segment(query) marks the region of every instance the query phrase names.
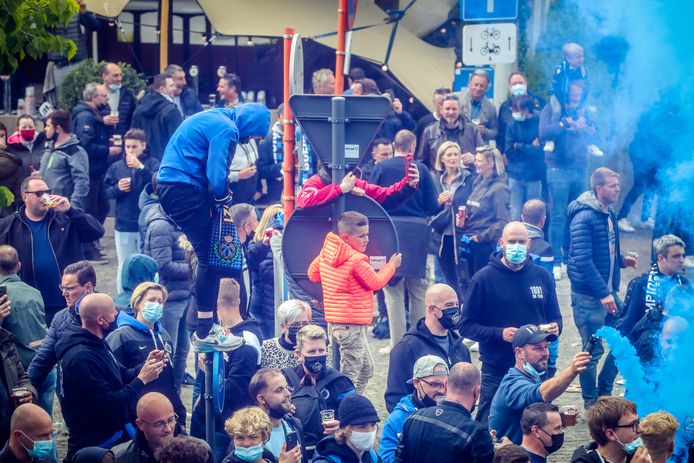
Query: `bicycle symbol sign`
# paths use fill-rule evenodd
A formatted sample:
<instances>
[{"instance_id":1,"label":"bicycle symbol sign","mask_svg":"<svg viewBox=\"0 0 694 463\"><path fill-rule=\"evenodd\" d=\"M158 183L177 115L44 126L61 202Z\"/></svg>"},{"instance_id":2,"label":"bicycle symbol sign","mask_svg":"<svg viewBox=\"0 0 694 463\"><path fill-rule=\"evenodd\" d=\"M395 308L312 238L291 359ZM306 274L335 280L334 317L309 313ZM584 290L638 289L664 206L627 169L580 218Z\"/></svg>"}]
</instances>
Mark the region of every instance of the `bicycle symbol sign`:
<instances>
[{"instance_id":1,"label":"bicycle symbol sign","mask_svg":"<svg viewBox=\"0 0 694 463\"><path fill-rule=\"evenodd\" d=\"M493 24L488 24L466 25L463 29L463 64L470 66L495 64L512 63L516 61L517 45L517 26L513 23L497 23Z\"/></svg>"}]
</instances>

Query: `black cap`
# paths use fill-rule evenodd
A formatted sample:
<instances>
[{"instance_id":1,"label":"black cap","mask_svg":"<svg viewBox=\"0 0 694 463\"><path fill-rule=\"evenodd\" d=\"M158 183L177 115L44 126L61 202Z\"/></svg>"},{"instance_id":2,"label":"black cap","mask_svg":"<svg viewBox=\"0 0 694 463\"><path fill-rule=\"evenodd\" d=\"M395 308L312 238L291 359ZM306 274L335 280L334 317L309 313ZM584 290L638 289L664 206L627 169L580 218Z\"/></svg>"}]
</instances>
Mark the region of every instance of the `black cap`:
<instances>
[{"instance_id":1,"label":"black cap","mask_svg":"<svg viewBox=\"0 0 694 463\"><path fill-rule=\"evenodd\" d=\"M341 400L338 410L338 414L341 428L347 425L356 425L370 423L375 423L380 421L376 410L370 400L364 396L354 394L350 394Z\"/></svg>"},{"instance_id":2,"label":"black cap","mask_svg":"<svg viewBox=\"0 0 694 463\"><path fill-rule=\"evenodd\" d=\"M545 340L552 342L557 340L557 336L543 331L536 325L529 324L521 326L512 338L512 344L513 348L522 347L528 344L536 344Z\"/></svg>"}]
</instances>

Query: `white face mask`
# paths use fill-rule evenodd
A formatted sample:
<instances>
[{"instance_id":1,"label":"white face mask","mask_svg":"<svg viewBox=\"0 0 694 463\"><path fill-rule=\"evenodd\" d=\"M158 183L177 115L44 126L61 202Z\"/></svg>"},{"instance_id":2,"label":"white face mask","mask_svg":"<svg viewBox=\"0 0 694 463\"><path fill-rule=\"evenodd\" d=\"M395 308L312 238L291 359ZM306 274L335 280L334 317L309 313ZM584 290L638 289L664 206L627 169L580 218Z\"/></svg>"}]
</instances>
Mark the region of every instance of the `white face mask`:
<instances>
[{"instance_id":1,"label":"white face mask","mask_svg":"<svg viewBox=\"0 0 694 463\"><path fill-rule=\"evenodd\" d=\"M352 431L349 439L356 449L363 451L367 451L371 449L375 441L376 435L376 428L372 432L364 432Z\"/></svg>"}]
</instances>

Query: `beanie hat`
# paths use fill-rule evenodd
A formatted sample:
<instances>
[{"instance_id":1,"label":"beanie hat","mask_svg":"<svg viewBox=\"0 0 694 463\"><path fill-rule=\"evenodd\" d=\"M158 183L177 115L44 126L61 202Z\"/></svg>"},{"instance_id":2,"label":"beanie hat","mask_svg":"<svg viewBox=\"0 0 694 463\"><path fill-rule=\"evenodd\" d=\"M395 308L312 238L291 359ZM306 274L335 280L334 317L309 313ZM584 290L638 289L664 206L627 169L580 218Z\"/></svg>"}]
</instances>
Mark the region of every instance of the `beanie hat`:
<instances>
[{"instance_id":1,"label":"beanie hat","mask_svg":"<svg viewBox=\"0 0 694 463\"><path fill-rule=\"evenodd\" d=\"M364 396L356 394L350 394L339 403L338 414L341 429L348 425L358 425L362 424L380 422L377 412L370 400Z\"/></svg>"}]
</instances>

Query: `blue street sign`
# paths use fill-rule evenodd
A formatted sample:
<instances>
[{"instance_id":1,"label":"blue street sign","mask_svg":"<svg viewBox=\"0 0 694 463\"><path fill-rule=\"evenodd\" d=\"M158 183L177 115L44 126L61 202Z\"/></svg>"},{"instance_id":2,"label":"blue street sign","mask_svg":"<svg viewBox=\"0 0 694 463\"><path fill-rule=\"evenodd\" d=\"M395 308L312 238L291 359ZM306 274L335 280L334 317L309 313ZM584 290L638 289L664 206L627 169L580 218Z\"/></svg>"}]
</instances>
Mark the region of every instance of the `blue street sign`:
<instances>
[{"instance_id":1,"label":"blue street sign","mask_svg":"<svg viewBox=\"0 0 694 463\"><path fill-rule=\"evenodd\" d=\"M455 74L453 86L453 91L458 92L467 87L470 74L478 70L486 71L490 77L490 82L492 83L485 94L486 97L493 99L494 95L493 87L494 77L494 69L490 67L455 67Z\"/></svg>"},{"instance_id":2,"label":"blue street sign","mask_svg":"<svg viewBox=\"0 0 694 463\"><path fill-rule=\"evenodd\" d=\"M464 22L504 21L515 21L518 16L518 10L519 4L518 0L460 0L460 15Z\"/></svg>"}]
</instances>

